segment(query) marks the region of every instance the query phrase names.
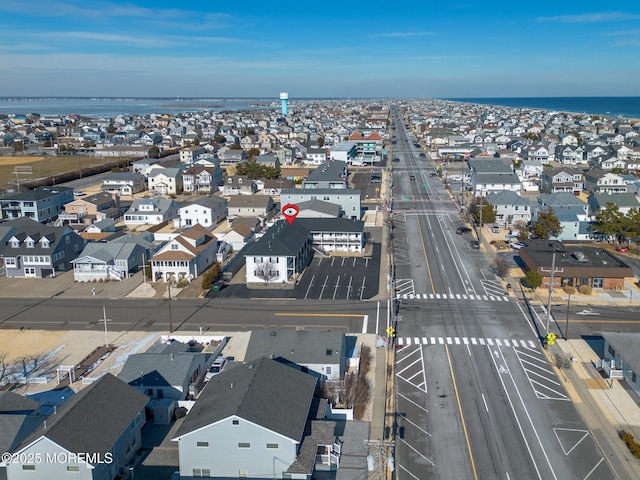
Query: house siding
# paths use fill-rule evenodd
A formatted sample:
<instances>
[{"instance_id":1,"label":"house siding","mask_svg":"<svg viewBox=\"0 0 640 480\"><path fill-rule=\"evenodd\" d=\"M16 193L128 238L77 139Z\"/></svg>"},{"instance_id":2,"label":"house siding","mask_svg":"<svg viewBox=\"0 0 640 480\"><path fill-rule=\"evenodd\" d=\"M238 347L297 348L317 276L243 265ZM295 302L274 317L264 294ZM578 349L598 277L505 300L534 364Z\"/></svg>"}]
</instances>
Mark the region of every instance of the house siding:
<instances>
[{"instance_id":1,"label":"house siding","mask_svg":"<svg viewBox=\"0 0 640 480\"><path fill-rule=\"evenodd\" d=\"M237 479L240 470L246 470L249 478L281 479L284 471L295 461L297 450L297 442L238 417L233 416L178 438L180 474L182 479L193 479L193 468L210 469L211 477ZM238 443L249 443L251 448L239 448ZM267 449L266 444L278 444L278 449ZM196 442L208 442L208 447L198 447ZM233 425L233 419L238 420L238 425Z\"/></svg>"}]
</instances>

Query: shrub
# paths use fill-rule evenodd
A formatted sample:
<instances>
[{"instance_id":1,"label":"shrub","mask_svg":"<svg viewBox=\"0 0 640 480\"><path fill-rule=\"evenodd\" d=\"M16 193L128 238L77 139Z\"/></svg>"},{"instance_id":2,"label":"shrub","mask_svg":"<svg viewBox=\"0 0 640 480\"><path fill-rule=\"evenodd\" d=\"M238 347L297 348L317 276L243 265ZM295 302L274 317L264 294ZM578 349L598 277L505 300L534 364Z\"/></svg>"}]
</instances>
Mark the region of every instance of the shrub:
<instances>
[{"instance_id":1,"label":"shrub","mask_svg":"<svg viewBox=\"0 0 640 480\"><path fill-rule=\"evenodd\" d=\"M217 281L220 276L221 272L221 266L219 262L216 262L208 269L202 274L202 290L209 290L213 284Z\"/></svg>"},{"instance_id":2,"label":"shrub","mask_svg":"<svg viewBox=\"0 0 640 480\"><path fill-rule=\"evenodd\" d=\"M563 289L565 293L572 295L576 294L577 291L575 287L571 286L564 286Z\"/></svg>"},{"instance_id":3,"label":"shrub","mask_svg":"<svg viewBox=\"0 0 640 480\"><path fill-rule=\"evenodd\" d=\"M592 287L591 287L587 285L581 285L578 289L579 292L584 295L591 295L592 293Z\"/></svg>"},{"instance_id":4,"label":"shrub","mask_svg":"<svg viewBox=\"0 0 640 480\"><path fill-rule=\"evenodd\" d=\"M640 444L636 441L631 433L621 430L619 434L620 439L625 443L631 452L635 457L640 458Z\"/></svg>"},{"instance_id":5,"label":"shrub","mask_svg":"<svg viewBox=\"0 0 640 480\"><path fill-rule=\"evenodd\" d=\"M542 278L541 276L538 272L531 270L526 273L526 274L524 278L524 283L529 287L534 289L539 287L542 283Z\"/></svg>"}]
</instances>

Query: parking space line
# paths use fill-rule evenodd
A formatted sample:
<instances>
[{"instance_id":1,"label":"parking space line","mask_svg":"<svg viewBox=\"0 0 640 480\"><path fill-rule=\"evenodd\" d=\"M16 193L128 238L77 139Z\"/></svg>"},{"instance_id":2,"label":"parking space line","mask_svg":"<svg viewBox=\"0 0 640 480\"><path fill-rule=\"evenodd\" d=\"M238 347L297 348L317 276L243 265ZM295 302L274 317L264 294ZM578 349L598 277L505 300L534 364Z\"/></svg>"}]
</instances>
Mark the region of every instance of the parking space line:
<instances>
[{"instance_id":1,"label":"parking space line","mask_svg":"<svg viewBox=\"0 0 640 480\"><path fill-rule=\"evenodd\" d=\"M315 278L315 275L313 275L309 283L309 285L305 294L305 297L303 298L307 299L310 290L313 285L313 282Z\"/></svg>"},{"instance_id":2,"label":"parking space line","mask_svg":"<svg viewBox=\"0 0 640 480\"><path fill-rule=\"evenodd\" d=\"M350 276L349 281L347 288L346 299L348 300L350 295L351 287L352 289L351 283L352 285L352 278L354 278Z\"/></svg>"},{"instance_id":3,"label":"parking space line","mask_svg":"<svg viewBox=\"0 0 640 480\"><path fill-rule=\"evenodd\" d=\"M397 396L401 397L411 403L425 412L429 413L427 412L429 411L422 406L410 399L401 393L399 392L397 392Z\"/></svg>"},{"instance_id":4,"label":"parking space line","mask_svg":"<svg viewBox=\"0 0 640 480\"><path fill-rule=\"evenodd\" d=\"M415 365L415 364L420 362L420 358L418 358L412 363L408 365L402 369L396 372L398 373L395 374L399 375L403 373L406 370L411 367Z\"/></svg>"},{"instance_id":5,"label":"parking space line","mask_svg":"<svg viewBox=\"0 0 640 480\"><path fill-rule=\"evenodd\" d=\"M329 276L327 275L322 285L321 291L319 297L319 299L322 299L323 294L325 287L326 289L328 278Z\"/></svg>"},{"instance_id":6,"label":"parking space line","mask_svg":"<svg viewBox=\"0 0 640 480\"><path fill-rule=\"evenodd\" d=\"M398 467L402 469L408 474L416 480L420 480L419 477L416 476L408 470L407 469L407 468L400 464L398 464Z\"/></svg>"},{"instance_id":7,"label":"parking space line","mask_svg":"<svg viewBox=\"0 0 640 480\"><path fill-rule=\"evenodd\" d=\"M401 441L407 446L412 449L415 453L421 457L432 465L435 466L435 464L429 459L412 446L403 439L401 437L400 440ZM418 480L419 480L418 477L414 477Z\"/></svg>"},{"instance_id":8,"label":"parking space line","mask_svg":"<svg viewBox=\"0 0 640 480\"><path fill-rule=\"evenodd\" d=\"M366 277L367 276L363 277L363 280L361 288L360 297L360 299L362 302L365 289L365 285Z\"/></svg>"},{"instance_id":9,"label":"parking space line","mask_svg":"<svg viewBox=\"0 0 640 480\"><path fill-rule=\"evenodd\" d=\"M357 257L354 257L353 262L353 267L357 266L356 265L356 263Z\"/></svg>"},{"instance_id":10,"label":"parking space line","mask_svg":"<svg viewBox=\"0 0 640 480\"><path fill-rule=\"evenodd\" d=\"M339 287L340 280L340 276L338 276L337 279L336 284L334 288L334 293L332 299L335 300L336 295L338 287Z\"/></svg>"},{"instance_id":11,"label":"parking space line","mask_svg":"<svg viewBox=\"0 0 640 480\"><path fill-rule=\"evenodd\" d=\"M432 436L431 434L407 418L406 414L402 413L399 413L398 415L413 426L419 430L426 435L430 437Z\"/></svg>"}]
</instances>

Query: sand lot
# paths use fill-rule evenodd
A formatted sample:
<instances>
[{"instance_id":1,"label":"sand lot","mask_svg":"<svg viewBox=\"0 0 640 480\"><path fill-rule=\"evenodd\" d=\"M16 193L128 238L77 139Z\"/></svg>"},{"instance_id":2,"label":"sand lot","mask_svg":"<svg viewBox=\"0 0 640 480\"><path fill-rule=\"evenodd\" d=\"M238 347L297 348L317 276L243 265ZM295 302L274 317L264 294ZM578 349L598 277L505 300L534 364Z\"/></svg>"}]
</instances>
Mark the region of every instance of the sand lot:
<instances>
[{"instance_id":1,"label":"sand lot","mask_svg":"<svg viewBox=\"0 0 640 480\"><path fill-rule=\"evenodd\" d=\"M57 384L57 368L61 365L75 366L97 347L105 344L104 331L82 331L0 330L0 356L9 369L21 373L25 368L29 373L29 377L51 377L49 383L32 383L18 387L16 392L21 394L38 392L55 388ZM143 352L156 340L160 338L159 334L147 332L108 332L109 343L118 347L88 375L94 378L108 372L117 375L129 354ZM73 384L74 389L82 388L83 384L80 380Z\"/></svg>"}]
</instances>

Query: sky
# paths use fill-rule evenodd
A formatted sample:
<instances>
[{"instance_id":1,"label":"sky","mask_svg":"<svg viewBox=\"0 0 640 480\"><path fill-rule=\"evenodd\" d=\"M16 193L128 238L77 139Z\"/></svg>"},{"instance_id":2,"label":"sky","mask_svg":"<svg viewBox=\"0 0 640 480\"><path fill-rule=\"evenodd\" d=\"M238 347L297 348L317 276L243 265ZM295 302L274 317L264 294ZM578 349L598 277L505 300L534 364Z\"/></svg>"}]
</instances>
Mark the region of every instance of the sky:
<instances>
[{"instance_id":1,"label":"sky","mask_svg":"<svg viewBox=\"0 0 640 480\"><path fill-rule=\"evenodd\" d=\"M309 2L236 0L222 1L0 0L0 96L275 97L286 90L291 98L344 97L413 97L436 98L573 96L640 96L640 1L607 2L584 0L522 2L455 0L451 2L362 0Z\"/></svg>"}]
</instances>

